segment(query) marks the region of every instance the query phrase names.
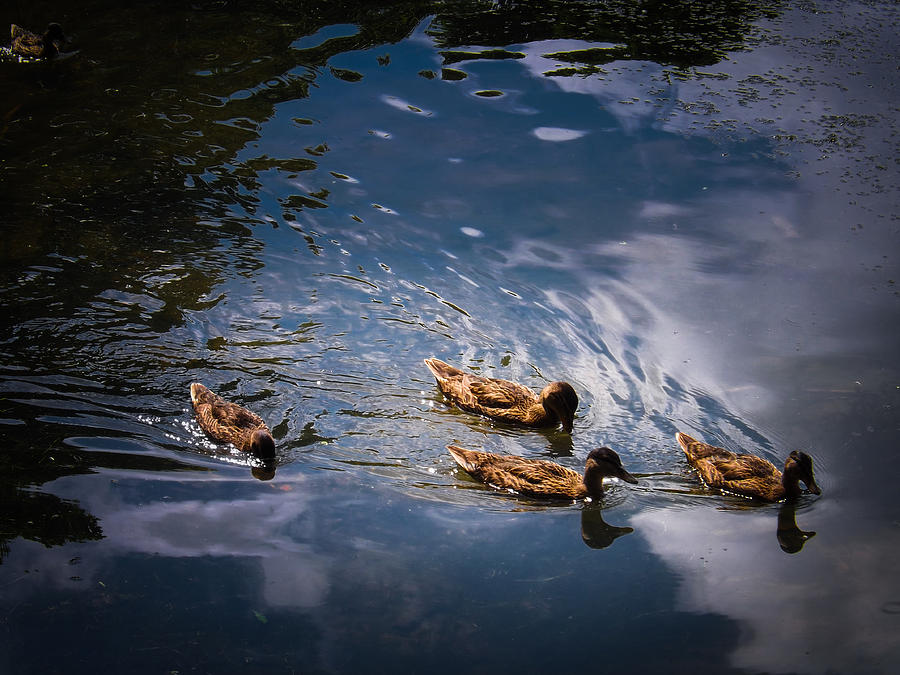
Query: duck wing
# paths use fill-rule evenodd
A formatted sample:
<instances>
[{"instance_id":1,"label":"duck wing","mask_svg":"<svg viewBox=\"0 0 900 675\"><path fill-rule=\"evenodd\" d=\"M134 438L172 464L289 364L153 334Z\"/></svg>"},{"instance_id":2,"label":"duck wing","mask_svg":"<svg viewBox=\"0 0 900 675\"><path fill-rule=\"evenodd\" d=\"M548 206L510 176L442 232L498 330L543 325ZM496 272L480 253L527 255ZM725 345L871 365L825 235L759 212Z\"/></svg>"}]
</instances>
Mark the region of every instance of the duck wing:
<instances>
[{"instance_id":1,"label":"duck wing","mask_svg":"<svg viewBox=\"0 0 900 675\"><path fill-rule=\"evenodd\" d=\"M753 455L740 455L732 459L716 462L716 468L724 481L729 482L740 481L759 478L776 477L780 480L780 471L772 464L766 460Z\"/></svg>"},{"instance_id":2,"label":"duck wing","mask_svg":"<svg viewBox=\"0 0 900 675\"><path fill-rule=\"evenodd\" d=\"M528 485L535 486L551 483L567 483L571 481L582 482L583 477L574 471L556 463L544 460L516 458L511 461L498 462L496 468Z\"/></svg>"},{"instance_id":3,"label":"duck wing","mask_svg":"<svg viewBox=\"0 0 900 675\"><path fill-rule=\"evenodd\" d=\"M496 487L511 489L525 494L555 496L574 496L583 482L583 477L570 469L546 460L528 459L516 456L495 454L468 450L455 446L447 447L459 465L474 477L481 481Z\"/></svg>"},{"instance_id":4,"label":"duck wing","mask_svg":"<svg viewBox=\"0 0 900 675\"><path fill-rule=\"evenodd\" d=\"M41 37L15 24L10 24L10 36L12 40L24 40L32 42L36 41L42 41Z\"/></svg>"},{"instance_id":5,"label":"duck wing","mask_svg":"<svg viewBox=\"0 0 900 675\"><path fill-rule=\"evenodd\" d=\"M488 484L513 490L522 494L547 497L581 497L585 491L582 476L567 468L549 461L519 458L503 459L507 460L483 467L478 477Z\"/></svg>"},{"instance_id":6,"label":"duck wing","mask_svg":"<svg viewBox=\"0 0 900 675\"><path fill-rule=\"evenodd\" d=\"M242 451L248 450L250 446L250 440L252 432L258 429L268 429L260 417L236 404L224 402L217 404L202 404L196 407L196 415L200 425L206 433L219 441L232 443Z\"/></svg>"},{"instance_id":7,"label":"duck wing","mask_svg":"<svg viewBox=\"0 0 900 675\"><path fill-rule=\"evenodd\" d=\"M518 408L526 408L536 402L537 398L531 390L524 386L507 380L484 378L472 379L469 384L469 388L477 404L487 408L503 409Z\"/></svg>"},{"instance_id":8,"label":"duck wing","mask_svg":"<svg viewBox=\"0 0 900 675\"><path fill-rule=\"evenodd\" d=\"M210 416L220 425L233 427L237 429L251 431L265 426L263 420L256 414L234 403L222 402L223 403L210 405Z\"/></svg>"}]
</instances>

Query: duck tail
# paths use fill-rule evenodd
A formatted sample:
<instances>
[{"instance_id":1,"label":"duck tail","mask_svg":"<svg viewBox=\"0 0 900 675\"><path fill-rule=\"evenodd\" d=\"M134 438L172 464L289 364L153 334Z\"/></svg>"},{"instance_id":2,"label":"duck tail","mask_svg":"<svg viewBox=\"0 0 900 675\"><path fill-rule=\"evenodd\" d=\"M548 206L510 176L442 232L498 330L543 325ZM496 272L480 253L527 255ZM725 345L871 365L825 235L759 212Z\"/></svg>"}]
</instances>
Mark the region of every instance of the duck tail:
<instances>
[{"instance_id":1,"label":"duck tail","mask_svg":"<svg viewBox=\"0 0 900 675\"><path fill-rule=\"evenodd\" d=\"M463 374L464 372L436 358L429 358L424 360L424 362L437 380L444 380L454 376L458 376Z\"/></svg>"},{"instance_id":2,"label":"duck tail","mask_svg":"<svg viewBox=\"0 0 900 675\"><path fill-rule=\"evenodd\" d=\"M190 385L190 391L192 403L195 405L205 402L205 399L209 398L212 393L209 389L199 382L195 382Z\"/></svg>"},{"instance_id":3,"label":"duck tail","mask_svg":"<svg viewBox=\"0 0 900 675\"><path fill-rule=\"evenodd\" d=\"M698 441L685 433L677 432L676 435L676 439L685 454L689 457L693 456L691 449L698 444Z\"/></svg>"},{"instance_id":4,"label":"duck tail","mask_svg":"<svg viewBox=\"0 0 900 675\"><path fill-rule=\"evenodd\" d=\"M475 470L477 468L468 458L469 451L461 447L453 445L447 445L447 449L451 454L457 463L464 469L470 472Z\"/></svg>"},{"instance_id":5,"label":"duck tail","mask_svg":"<svg viewBox=\"0 0 900 675\"><path fill-rule=\"evenodd\" d=\"M732 458L734 455L723 448L699 441L684 433L678 432L676 438L689 461L692 463L710 458Z\"/></svg>"}]
</instances>

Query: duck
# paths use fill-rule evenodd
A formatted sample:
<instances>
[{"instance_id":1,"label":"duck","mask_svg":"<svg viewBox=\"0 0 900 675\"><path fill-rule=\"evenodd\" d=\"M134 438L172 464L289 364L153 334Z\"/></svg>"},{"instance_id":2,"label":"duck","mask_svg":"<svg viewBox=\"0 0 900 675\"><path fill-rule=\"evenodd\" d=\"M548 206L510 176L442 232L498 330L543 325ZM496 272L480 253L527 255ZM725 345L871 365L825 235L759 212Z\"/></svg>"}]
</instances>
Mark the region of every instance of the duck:
<instances>
[{"instance_id":1,"label":"duck","mask_svg":"<svg viewBox=\"0 0 900 675\"><path fill-rule=\"evenodd\" d=\"M489 378L465 372L436 358L428 358L425 363L434 376L441 391L451 402L461 409L480 414L496 420L532 427L554 427L561 424L565 432L571 434L579 398L570 383L561 381L551 382L538 395L524 385L501 379Z\"/></svg>"},{"instance_id":2,"label":"duck","mask_svg":"<svg viewBox=\"0 0 900 675\"><path fill-rule=\"evenodd\" d=\"M822 494L813 475L812 459L808 454L796 450L791 452L785 463L783 474L769 460L750 454L736 454L725 449L699 441L684 433L678 432L675 437L691 465L697 470L706 485L731 493L771 502L797 498L801 492L799 481L803 482L811 493L817 495Z\"/></svg>"},{"instance_id":3,"label":"duck","mask_svg":"<svg viewBox=\"0 0 900 675\"><path fill-rule=\"evenodd\" d=\"M252 412L234 403L227 401L200 383L196 382L190 385L191 400L199 424L207 434L218 441L231 443L243 452L248 452L259 458L272 459L275 455L275 443L270 431L262 419Z\"/></svg>"},{"instance_id":4,"label":"duck","mask_svg":"<svg viewBox=\"0 0 900 675\"><path fill-rule=\"evenodd\" d=\"M588 454L583 475L549 460L529 459L513 455L500 455L482 451L468 450L456 445L448 445L447 448L459 466L475 478L495 488L512 490L523 495L535 497L565 499L600 498L603 494L603 477L616 477L634 485L639 481L625 469L617 453L608 447L594 449Z\"/></svg>"},{"instance_id":5,"label":"duck","mask_svg":"<svg viewBox=\"0 0 900 675\"><path fill-rule=\"evenodd\" d=\"M30 58L51 58L59 54L59 49L66 40L60 24L54 22L49 24L43 35L33 33L15 24L11 24L10 29L11 42L10 51L17 55Z\"/></svg>"}]
</instances>

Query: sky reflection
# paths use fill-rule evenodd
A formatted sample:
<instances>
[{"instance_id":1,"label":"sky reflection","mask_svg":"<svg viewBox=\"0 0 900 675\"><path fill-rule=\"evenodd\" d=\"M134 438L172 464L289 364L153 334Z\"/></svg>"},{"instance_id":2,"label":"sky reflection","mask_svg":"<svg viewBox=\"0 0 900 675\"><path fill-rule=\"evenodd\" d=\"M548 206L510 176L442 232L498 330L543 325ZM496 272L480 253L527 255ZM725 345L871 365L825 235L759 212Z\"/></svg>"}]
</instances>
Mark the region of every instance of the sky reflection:
<instances>
[{"instance_id":1,"label":"sky reflection","mask_svg":"<svg viewBox=\"0 0 900 675\"><path fill-rule=\"evenodd\" d=\"M444 58L422 20L409 38L386 43L345 22L304 37L272 20L282 50L255 64L247 53L228 56L247 74L235 80L201 62L203 84L237 105L174 156L148 131L146 144L159 152L136 181L156 185L159 165L172 161L181 216L155 191L134 197L134 182L52 213L19 207L4 298L11 317L3 339L3 409L13 497L45 494L8 537L0 569L10 646L0 647L0 665L34 649L48 623L81 654L88 632L149 654L194 635L196 652L237 662L248 653L226 643L250 635L254 658L310 647L312 670L362 672L372 651L394 669L552 670L565 658L573 669L681 666L693 672L887 672L900 656L898 633L896 462L898 390L894 45L893 6L842 4L840 12L789 6L749 49L711 66L678 70L645 62L613 61L588 77L546 74L561 63L544 55L598 45L558 40L503 46L524 58L460 60L455 81L436 77ZM602 504L546 507L466 482L444 450L447 443L556 460L579 471L590 447L611 444L642 483L613 486ZM445 407L421 359L428 356L539 388L549 380L568 379L580 393L574 435L507 427ZM794 447L810 452L824 493L790 513L780 505L748 507L703 489L673 440L676 429L781 463ZM219 455L191 421L187 386L198 379L262 414L278 439L278 473L270 483L254 481L240 456ZM53 518L61 503L82 519L43 546L29 514ZM104 74L117 64L72 81L112 99ZM98 137L97 147L129 166L145 147L113 148ZM177 102L168 69L151 90ZM682 635L708 638L685 651ZM22 185L45 178L36 167ZM117 624L139 616L130 633Z\"/></svg>"},{"instance_id":2,"label":"sky reflection","mask_svg":"<svg viewBox=\"0 0 900 675\"><path fill-rule=\"evenodd\" d=\"M853 504L820 499L813 508L797 511L799 527L819 530L798 555L785 555L776 541L776 506L752 508L739 512L698 506L684 509L647 510L632 516L631 523L656 555L660 556L678 577L677 605L689 612L718 614L739 622L743 640L730 656L732 665L751 672L798 673L846 672L877 673L890 671L898 656L897 619L884 610L900 595L900 584L893 572L896 562L878 551L900 549L900 536L896 530L862 526Z\"/></svg>"}]
</instances>

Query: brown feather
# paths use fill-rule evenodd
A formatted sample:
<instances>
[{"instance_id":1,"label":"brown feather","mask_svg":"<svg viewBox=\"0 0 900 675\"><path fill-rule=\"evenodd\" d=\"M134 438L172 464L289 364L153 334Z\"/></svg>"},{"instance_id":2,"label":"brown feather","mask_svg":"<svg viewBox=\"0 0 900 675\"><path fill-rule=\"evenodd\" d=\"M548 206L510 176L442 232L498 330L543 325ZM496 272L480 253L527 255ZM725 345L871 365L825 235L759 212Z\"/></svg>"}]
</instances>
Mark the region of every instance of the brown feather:
<instances>
[{"instance_id":1,"label":"brown feather","mask_svg":"<svg viewBox=\"0 0 900 675\"><path fill-rule=\"evenodd\" d=\"M239 450L247 452L257 452L252 443L255 432L265 432L262 438L269 437L265 442L265 451L269 450L270 431L262 419L252 412L234 403L227 401L199 383L192 383L191 388L192 402L198 422L205 432L217 440L234 444ZM271 441L271 450L274 451L274 441Z\"/></svg>"},{"instance_id":2,"label":"brown feather","mask_svg":"<svg viewBox=\"0 0 900 675\"><path fill-rule=\"evenodd\" d=\"M546 387L540 396L524 385L501 379L489 378L462 371L436 358L429 358L424 361L433 374L442 393L453 403L462 409L506 422L533 427L554 426L562 422L566 431L570 431L578 399L570 384L562 382L554 382Z\"/></svg>"},{"instance_id":3,"label":"brown feather","mask_svg":"<svg viewBox=\"0 0 900 675\"><path fill-rule=\"evenodd\" d=\"M512 490L521 494L538 497L578 499L590 496L602 497L602 477L615 476L630 482L638 482L621 465L618 455L606 448L592 452L588 458L584 475L550 461L469 450L450 444L447 448L458 464L476 479L496 488ZM602 459L596 454L602 451L605 458L609 454L609 459Z\"/></svg>"},{"instance_id":4,"label":"brown feather","mask_svg":"<svg viewBox=\"0 0 900 675\"><path fill-rule=\"evenodd\" d=\"M65 39L59 24L51 23L43 35L34 34L12 23L10 29L11 40L10 49L12 53L29 58L50 58L57 54Z\"/></svg>"},{"instance_id":5,"label":"brown feather","mask_svg":"<svg viewBox=\"0 0 900 675\"><path fill-rule=\"evenodd\" d=\"M815 495L820 493L813 476L811 458L803 453L793 453L786 462L784 474L769 461L751 454L737 454L720 447L709 445L680 432L675 435L689 462L698 472L703 482L709 486L728 492L769 501L776 501L799 494L800 490L798 481L802 480ZM805 463L798 460L802 456L806 458Z\"/></svg>"}]
</instances>

